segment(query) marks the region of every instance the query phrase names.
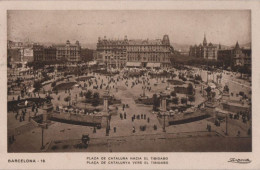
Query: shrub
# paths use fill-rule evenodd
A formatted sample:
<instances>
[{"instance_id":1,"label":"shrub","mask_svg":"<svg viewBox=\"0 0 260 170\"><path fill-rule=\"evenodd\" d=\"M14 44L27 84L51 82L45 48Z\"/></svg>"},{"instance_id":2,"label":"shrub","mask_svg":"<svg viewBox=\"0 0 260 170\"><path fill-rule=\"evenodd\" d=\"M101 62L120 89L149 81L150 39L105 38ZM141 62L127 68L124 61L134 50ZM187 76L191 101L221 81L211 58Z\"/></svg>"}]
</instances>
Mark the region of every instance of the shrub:
<instances>
[{"instance_id":1,"label":"shrub","mask_svg":"<svg viewBox=\"0 0 260 170\"><path fill-rule=\"evenodd\" d=\"M174 91L172 91L171 94L172 97L176 97L176 92Z\"/></svg>"},{"instance_id":2,"label":"shrub","mask_svg":"<svg viewBox=\"0 0 260 170\"><path fill-rule=\"evenodd\" d=\"M183 104L187 104L187 98L183 97L182 99L181 97L181 103Z\"/></svg>"},{"instance_id":3,"label":"shrub","mask_svg":"<svg viewBox=\"0 0 260 170\"><path fill-rule=\"evenodd\" d=\"M56 86L56 82L54 82L51 84L51 88L52 87Z\"/></svg>"}]
</instances>

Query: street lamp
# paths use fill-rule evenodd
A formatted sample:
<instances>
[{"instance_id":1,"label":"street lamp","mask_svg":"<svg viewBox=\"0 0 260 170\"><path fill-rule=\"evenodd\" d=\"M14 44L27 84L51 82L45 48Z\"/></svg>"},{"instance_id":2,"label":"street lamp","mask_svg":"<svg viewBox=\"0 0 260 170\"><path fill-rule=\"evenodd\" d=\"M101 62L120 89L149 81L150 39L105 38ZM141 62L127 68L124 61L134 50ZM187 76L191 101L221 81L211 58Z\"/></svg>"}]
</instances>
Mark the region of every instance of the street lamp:
<instances>
[{"instance_id":1,"label":"street lamp","mask_svg":"<svg viewBox=\"0 0 260 170\"><path fill-rule=\"evenodd\" d=\"M207 58L207 85L208 83L208 56Z\"/></svg>"},{"instance_id":2,"label":"street lamp","mask_svg":"<svg viewBox=\"0 0 260 170\"><path fill-rule=\"evenodd\" d=\"M225 135L228 135L228 115L226 113L226 131Z\"/></svg>"},{"instance_id":3,"label":"street lamp","mask_svg":"<svg viewBox=\"0 0 260 170\"><path fill-rule=\"evenodd\" d=\"M42 123L44 124L40 124L42 135L41 148L42 151L45 147L44 144L44 129L47 129L48 127L47 123Z\"/></svg>"},{"instance_id":4,"label":"street lamp","mask_svg":"<svg viewBox=\"0 0 260 170\"><path fill-rule=\"evenodd\" d=\"M163 132L166 132L165 125L165 120L166 114L165 114L167 110L166 107L167 103L166 105L166 94L162 93L164 94L161 94L161 108L160 109L162 113L163 111L163 115L162 116L164 117Z\"/></svg>"},{"instance_id":5,"label":"street lamp","mask_svg":"<svg viewBox=\"0 0 260 170\"><path fill-rule=\"evenodd\" d=\"M106 132L106 136L109 136L110 125L109 127L111 117L108 112L108 100L109 96L108 91L104 94L103 99L104 97L104 113L107 118Z\"/></svg>"}]
</instances>

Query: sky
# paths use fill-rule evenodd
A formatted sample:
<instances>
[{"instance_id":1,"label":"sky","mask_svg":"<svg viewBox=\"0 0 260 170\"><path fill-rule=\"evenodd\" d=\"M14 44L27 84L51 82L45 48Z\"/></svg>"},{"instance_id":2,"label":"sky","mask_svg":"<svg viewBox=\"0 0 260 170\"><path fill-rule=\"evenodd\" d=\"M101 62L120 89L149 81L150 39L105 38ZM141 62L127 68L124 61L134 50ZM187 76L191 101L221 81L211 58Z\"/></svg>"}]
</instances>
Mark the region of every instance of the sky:
<instances>
[{"instance_id":1,"label":"sky","mask_svg":"<svg viewBox=\"0 0 260 170\"><path fill-rule=\"evenodd\" d=\"M7 12L8 32L8 40L19 41L27 41L47 43L65 43L67 39L74 43L78 39L81 44L93 44L97 43L98 37L107 37L107 39L123 39L126 34L129 39L162 39L165 34L169 35L170 41L172 43L191 45L202 43L204 34L206 34L207 41L216 44L220 43L224 45L234 45L237 41L241 44L251 42L251 15L250 10L179 10L141 10L137 11L133 10L119 11L114 10L108 11L89 10L81 11L32 11L11 10Z\"/></svg>"}]
</instances>

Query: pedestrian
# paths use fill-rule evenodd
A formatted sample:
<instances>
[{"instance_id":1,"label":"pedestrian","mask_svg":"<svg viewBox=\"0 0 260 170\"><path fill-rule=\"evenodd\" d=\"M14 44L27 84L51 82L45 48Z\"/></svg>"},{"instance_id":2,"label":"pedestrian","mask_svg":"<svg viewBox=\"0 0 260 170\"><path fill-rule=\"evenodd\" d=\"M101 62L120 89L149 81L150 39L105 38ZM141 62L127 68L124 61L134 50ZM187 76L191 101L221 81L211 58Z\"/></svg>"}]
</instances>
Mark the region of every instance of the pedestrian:
<instances>
[{"instance_id":1,"label":"pedestrian","mask_svg":"<svg viewBox=\"0 0 260 170\"><path fill-rule=\"evenodd\" d=\"M209 125L208 131L211 132L211 125Z\"/></svg>"},{"instance_id":2,"label":"pedestrian","mask_svg":"<svg viewBox=\"0 0 260 170\"><path fill-rule=\"evenodd\" d=\"M133 125L133 133L135 133L135 127Z\"/></svg>"},{"instance_id":3,"label":"pedestrian","mask_svg":"<svg viewBox=\"0 0 260 170\"><path fill-rule=\"evenodd\" d=\"M144 114L144 118L146 121L146 114Z\"/></svg>"},{"instance_id":4,"label":"pedestrian","mask_svg":"<svg viewBox=\"0 0 260 170\"><path fill-rule=\"evenodd\" d=\"M149 123L150 122L150 118L148 116L147 122Z\"/></svg>"},{"instance_id":5,"label":"pedestrian","mask_svg":"<svg viewBox=\"0 0 260 170\"><path fill-rule=\"evenodd\" d=\"M116 127L114 127L114 133L116 133Z\"/></svg>"},{"instance_id":6,"label":"pedestrian","mask_svg":"<svg viewBox=\"0 0 260 170\"><path fill-rule=\"evenodd\" d=\"M157 126L155 124L154 126L154 130L157 130Z\"/></svg>"},{"instance_id":7,"label":"pedestrian","mask_svg":"<svg viewBox=\"0 0 260 170\"><path fill-rule=\"evenodd\" d=\"M240 137L240 131L238 129L237 137Z\"/></svg>"},{"instance_id":8,"label":"pedestrian","mask_svg":"<svg viewBox=\"0 0 260 170\"><path fill-rule=\"evenodd\" d=\"M141 114L141 119L143 119L143 114Z\"/></svg>"},{"instance_id":9,"label":"pedestrian","mask_svg":"<svg viewBox=\"0 0 260 170\"><path fill-rule=\"evenodd\" d=\"M126 112L124 112L124 119L126 119Z\"/></svg>"}]
</instances>

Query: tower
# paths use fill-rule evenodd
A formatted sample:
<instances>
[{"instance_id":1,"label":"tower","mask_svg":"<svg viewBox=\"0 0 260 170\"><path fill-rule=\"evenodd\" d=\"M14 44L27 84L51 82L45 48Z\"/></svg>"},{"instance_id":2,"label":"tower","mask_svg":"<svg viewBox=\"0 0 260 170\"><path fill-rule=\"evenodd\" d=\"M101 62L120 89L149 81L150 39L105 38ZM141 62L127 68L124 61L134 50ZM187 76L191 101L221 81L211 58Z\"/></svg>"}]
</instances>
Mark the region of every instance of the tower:
<instances>
[{"instance_id":1,"label":"tower","mask_svg":"<svg viewBox=\"0 0 260 170\"><path fill-rule=\"evenodd\" d=\"M238 43L238 42L237 40L235 47L235 49L240 49L240 47Z\"/></svg>"},{"instance_id":2,"label":"tower","mask_svg":"<svg viewBox=\"0 0 260 170\"><path fill-rule=\"evenodd\" d=\"M170 45L169 36L168 35L164 35L163 37L162 44L165 45Z\"/></svg>"},{"instance_id":3,"label":"tower","mask_svg":"<svg viewBox=\"0 0 260 170\"><path fill-rule=\"evenodd\" d=\"M204 35L203 46L207 46L207 42L205 32Z\"/></svg>"},{"instance_id":4,"label":"tower","mask_svg":"<svg viewBox=\"0 0 260 170\"><path fill-rule=\"evenodd\" d=\"M68 46L70 45L70 41L68 39L66 42L67 47Z\"/></svg>"}]
</instances>

